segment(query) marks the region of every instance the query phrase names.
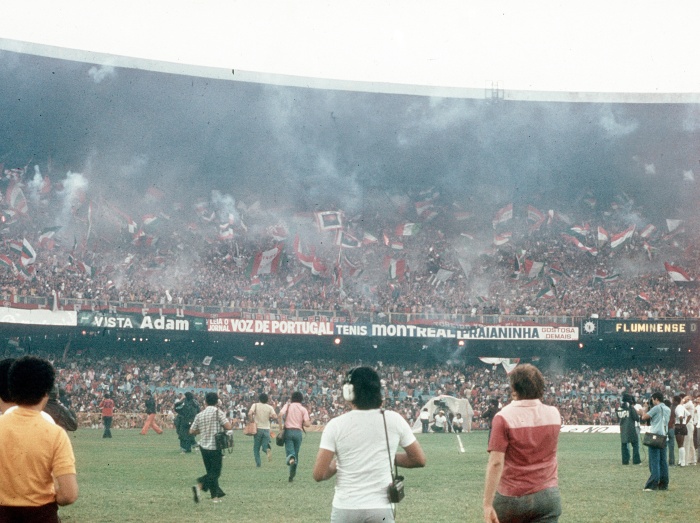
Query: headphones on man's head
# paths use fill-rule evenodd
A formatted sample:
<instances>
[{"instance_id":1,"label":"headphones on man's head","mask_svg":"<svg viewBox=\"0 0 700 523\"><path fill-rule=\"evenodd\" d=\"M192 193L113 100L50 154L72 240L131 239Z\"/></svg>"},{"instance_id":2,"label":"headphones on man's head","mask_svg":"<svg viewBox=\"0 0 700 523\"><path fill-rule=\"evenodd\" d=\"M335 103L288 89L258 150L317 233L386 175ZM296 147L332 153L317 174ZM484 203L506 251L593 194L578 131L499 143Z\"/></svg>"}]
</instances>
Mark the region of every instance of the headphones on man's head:
<instances>
[{"instance_id":1,"label":"headphones on man's head","mask_svg":"<svg viewBox=\"0 0 700 523\"><path fill-rule=\"evenodd\" d=\"M345 401L352 402L355 400L354 386L351 382L352 376L354 369L351 369L348 373L343 384L342 389L343 397Z\"/></svg>"}]
</instances>

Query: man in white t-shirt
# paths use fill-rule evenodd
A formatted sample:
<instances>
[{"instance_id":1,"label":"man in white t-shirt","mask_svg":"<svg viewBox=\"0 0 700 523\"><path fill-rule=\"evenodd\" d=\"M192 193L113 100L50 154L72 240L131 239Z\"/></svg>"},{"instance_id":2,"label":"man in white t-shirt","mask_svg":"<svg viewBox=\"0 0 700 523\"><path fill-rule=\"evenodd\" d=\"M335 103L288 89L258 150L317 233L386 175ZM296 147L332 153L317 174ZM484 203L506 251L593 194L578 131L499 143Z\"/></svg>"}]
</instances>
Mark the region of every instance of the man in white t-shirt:
<instances>
[{"instance_id":1,"label":"man in white t-shirt","mask_svg":"<svg viewBox=\"0 0 700 523\"><path fill-rule=\"evenodd\" d=\"M434 432L442 433L446 431L447 419L443 410L440 410L434 418L434 422L432 428Z\"/></svg>"},{"instance_id":2,"label":"man in white t-shirt","mask_svg":"<svg viewBox=\"0 0 700 523\"><path fill-rule=\"evenodd\" d=\"M425 466L425 456L421 447L406 420L398 413L381 409L382 403L381 386L378 374L370 367L359 367L350 371L343 386L343 397L352 407L351 411L330 420L322 433L320 445L312 475L317 482L336 476L335 492L332 505L331 521L395 521L387 490L394 474L394 466L409 468ZM406 452L395 452L400 445Z\"/></svg>"}]
</instances>

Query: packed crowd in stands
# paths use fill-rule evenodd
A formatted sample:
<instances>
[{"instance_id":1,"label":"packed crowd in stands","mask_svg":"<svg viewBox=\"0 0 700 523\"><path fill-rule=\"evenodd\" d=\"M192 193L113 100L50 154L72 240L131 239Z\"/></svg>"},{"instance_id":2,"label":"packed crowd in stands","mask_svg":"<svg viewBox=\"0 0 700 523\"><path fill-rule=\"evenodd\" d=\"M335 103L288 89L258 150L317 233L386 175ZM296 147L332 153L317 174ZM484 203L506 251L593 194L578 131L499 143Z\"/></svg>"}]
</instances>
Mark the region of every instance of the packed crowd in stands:
<instances>
[{"instance_id":1,"label":"packed crowd in stands","mask_svg":"<svg viewBox=\"0 0 700 523\"><path fill-rule=\"evenodd\" d=\"M343 378L353 365L322 360L277 366L264 366L249 362L237 362L226 365L204 365L200 362L144 359L120 359L116 356L99 359L54 359L62 398L78 415L82 426L98 427L100 420L99 403L105 393L110 391L116 403L115 427L140 428L144 417L144 393L151 389L159 406L159 413L167 420L173 420L173 404L185 391L193 391L201 404L205 391L218 390L226 413L242 428L247 410L262 391L269 395L271 404L280 407L294 391L301 391L314 424L321 425L348 409L341 393ZM654 365L632 368L596 368L583 364L577 369L542 368L548 386L544 402L559 407L565 425L608 425L617 423L614 412L623 392L631 392L640 402L659 389L667 398L678 393L700 396L700 368L664 368ZM401 413L413 425L423 405L435 396L445 395L469 399L474 412L473 429L486 428L486 423L479 418L493 398L505 405L510 400L507 374L502 367L487 365L429 365L384 365L378 368L383 381L385 406Z\"/></svg>"},{"instance_id":2,"label":"packed crowd in stands","mask_svg":"<svg viewBox=\"0 0 700 523\"><path fill-rule=\"evenodd\" d=\"M518 216L498 226L513 231L505 244L495 246L490 222L467 237L459 232L471 227L469 221L453 221L446 209L409 236L398 236L396 229L401 220L419 220L408 211L396 214L393 221L379 219L373 224L346 219L343 231L369 240L341 250L334 240L339 231L303 233L313 229L313 213L283 224L265 221L266 216L241 214L257 227L235 229L235 235L222 239L211 234L219 226L201 222L201 216L191 212L194 223L186 226L188 213L183 209L178 223L175 216L160 219L159 229L137 237L122 226L109 229L105 216L109 208L103 204L101 227L94 214L90 231L81 241L72 233L69 240L59 228L49 241L40 240L41 223L30 216L1 227L7 259L14 258L9 245L27 240L37 253L34 261L26 266L29 276L0 263L0 299L13 304L27 297L42 298L46 307L52 307L55 293L58 308L74 309L69 300L84 300L83 306L138 303L154 307L211 306L294 315L299 310L325 311L352 319L364 312L379 314L466 315L498 314L540 316L588 316L634 318L699 317L700 295L694 287L676 285L664 269L664 260L692 270L700 265L700 241L689 231L698 230L694 225L665 234L658 231L642 237L639 229L614 250L608 242L600 246L593 223L616 232L628 226L623 217L634 210L630 202L624 212L610 213L583 209L575 218L586 224L588 232L579 233L582 244L598 249L596 256L570 242L573 224L556 219L543 223L535 230L528 230L529 220ZM251 279L251 265L257 255L280 244L285 247L273 271ZM545 264L533 275L529 262ZM307 257L311 251L316 260L311 268Z\"/></svg>"}]
</instances>

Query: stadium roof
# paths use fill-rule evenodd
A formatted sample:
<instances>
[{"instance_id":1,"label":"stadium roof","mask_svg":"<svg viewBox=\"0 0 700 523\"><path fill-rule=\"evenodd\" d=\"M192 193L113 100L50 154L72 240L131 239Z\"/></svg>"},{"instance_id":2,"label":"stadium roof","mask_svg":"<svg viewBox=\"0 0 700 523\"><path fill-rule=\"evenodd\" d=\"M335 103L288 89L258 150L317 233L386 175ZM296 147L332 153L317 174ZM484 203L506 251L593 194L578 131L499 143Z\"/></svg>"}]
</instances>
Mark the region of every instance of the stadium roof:
<instances>
[{"instance_id":1,"label":"stadium roof","mask_svg":"<svg viewBox=\"0 0 700 523\"><path fill-rule=\"evenodd\" d=\"M340 89L429 94L451 97L565 100L569 101L700 102L700 72L692 60L700 11L700 3L688 1L674 2L672 7L652 0L613 2L594 0L581 3L546 1L465 2L461 0L429 2L404 0L336 2L320 0L234 3L220 0L185 5L171 0L109 0L97 3L81 0L48 1L32 0L4 5L0 49L34 53L90 62L249 81Z\"/></svg>"}]
</instances>

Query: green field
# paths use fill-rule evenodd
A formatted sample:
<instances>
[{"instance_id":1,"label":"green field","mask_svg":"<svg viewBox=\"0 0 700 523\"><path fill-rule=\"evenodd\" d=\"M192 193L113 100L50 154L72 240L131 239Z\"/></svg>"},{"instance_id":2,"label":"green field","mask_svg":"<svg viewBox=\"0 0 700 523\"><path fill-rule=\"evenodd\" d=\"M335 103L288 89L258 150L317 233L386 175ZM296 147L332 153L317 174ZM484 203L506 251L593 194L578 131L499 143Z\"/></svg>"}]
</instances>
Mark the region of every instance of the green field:
<instances>
[{"instance_id":1,"label":"green field","mask_svg":"<svg viewBox=\"0 0 700 523\"><path fill-rule=\"evenodd\" d=\"M329 522L334 481L315 483L310 475L320 438L320 432L306 435L301 449L298 475L294 483L288 483L282 448L274 447L271 463L264 457L262 468L256 469L252 453L252 439L236 430L234 451L225 457L221 485L227 494L223 503L213 504L206 498L197 505L192 500L191 487L204 470L199 453L181 454L174 430L168 430L162 435L140 436L138 430L113 430L114 439L101 439L101 430L81 429L71 435L77 461L80 497L76 504L60 509L63 523L136 522L304 522ZM559 472L563 503L562 521L579 522L661 523L686 522L693 511L693 495L700 483L700 467L671 468L670 490L666 492L641 492L648 473L646 460L639 466L621 466L618 435L563 433L559 438ZM481 522L481 503L485 465L487 460L485 431L461 435L466 452L460 454L454 434L418 434L427 457L427 466L422 469L404 470L407 497L397 506L397 522Z\"/></svg>"}]
</instances>

